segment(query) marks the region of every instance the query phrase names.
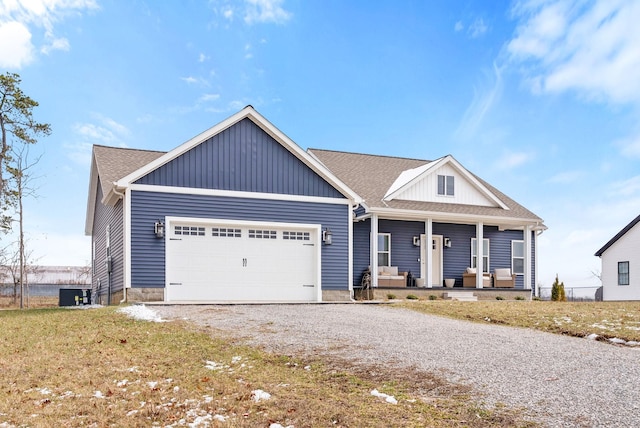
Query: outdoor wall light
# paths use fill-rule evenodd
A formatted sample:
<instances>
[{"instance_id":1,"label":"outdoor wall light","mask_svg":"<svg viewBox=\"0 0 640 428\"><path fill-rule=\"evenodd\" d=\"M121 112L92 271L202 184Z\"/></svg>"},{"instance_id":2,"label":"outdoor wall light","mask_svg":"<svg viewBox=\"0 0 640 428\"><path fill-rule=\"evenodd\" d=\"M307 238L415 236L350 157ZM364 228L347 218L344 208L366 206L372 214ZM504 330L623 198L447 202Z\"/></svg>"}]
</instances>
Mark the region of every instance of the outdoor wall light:
<instances>
[{"instance_id":1,"label":"outdoor wall light","mask_svg":"<svg viewBox=\"0 0 640 428\"><path fill-rule=\"evenodd\" d=\"M444 239L444 246L450 248L451 246L451 242L450 238L446 237Z\"/></svg>"},{"instance_id":2,"label":"outdoor wall light","mask_svg":"<svg viewBox=\"0 0 640 428\"><path fill-rule=\"evenodd\" d=\"M322 240L325 245L331 245L332 243L332 234L331 230L327 228L328 229L323 230L322 233Z\"/></svg>"},{"instance_id":3,"label":"outdoor wall light","mask_svg":"<svg viewBox=\"0 0 640 428\"><path fill-rule=\"evenodd\" d=\"M160 220L159 220L155 222L154 227L154 231L157 238L163 238L164 236L164 230L165 226L163 222Z\"/></svg>"},{"instance_id":4,"label":"outdoor wall light","mask_svg":"<svg viewBox=\"0 0 640 428\"><path fill-rule=\"evenodd\" d=\"M413 245L417 247L421 246L420 245L420 237L418 236L413 236Z\"/></svg>"}]
</instances>

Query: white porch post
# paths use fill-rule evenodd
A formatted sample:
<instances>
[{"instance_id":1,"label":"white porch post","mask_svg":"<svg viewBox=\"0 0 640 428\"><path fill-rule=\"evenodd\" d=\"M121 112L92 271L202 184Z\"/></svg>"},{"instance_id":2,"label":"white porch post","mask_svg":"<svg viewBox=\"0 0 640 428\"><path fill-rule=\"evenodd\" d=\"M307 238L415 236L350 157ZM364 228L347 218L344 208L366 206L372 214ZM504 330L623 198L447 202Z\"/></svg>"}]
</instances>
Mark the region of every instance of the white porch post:
<instances>
[{"instance_id":1,"label":"white porch post","mask_svg":"<svg viewBox=\"0 0 640 428\"><path fill-rule=\"evenodd\" d=\"M483 281L484 277L483 272L483 222L476 223L476 288L483 288Z\"/></svg>"},{"instance_id":2,"label":"white porch post","mask_svg":"<svg viewBox=\"0 0 640 428\"><path fill-rule=\"evenodd\" d=\"M428 218L425 223L425 284L428 289L434 287L432 281L433 277L432 269L433 271L433 242L432 223L432 219Z\"/></svg>"},{"instance_id":3,"label":"white porch post","mask_svg":"<svg viewBox=\"0 0 640 428\"><path fill-rule=\"evenodd\" d=\"M371 275L372 287L377 287L378 285L377 280L378 282L378 214L372 214L371 221L371 246L370 244L371 252L370 258L371 270Z\"/></svg>"},{"instance_id":4,"label":"white porch post","mask_svg":"<svg viewBox=\"0 0 640 428\"><path fill-rule=\"evenodd\" d=\"M524 233L524 251L525 249L524 258L524 281L523 285L524 289L531 289L531 278L532 274L531 263L532 252L531 247L531 229L529 225L525 225L523 233Z\"/></svg>"}]
</instances>

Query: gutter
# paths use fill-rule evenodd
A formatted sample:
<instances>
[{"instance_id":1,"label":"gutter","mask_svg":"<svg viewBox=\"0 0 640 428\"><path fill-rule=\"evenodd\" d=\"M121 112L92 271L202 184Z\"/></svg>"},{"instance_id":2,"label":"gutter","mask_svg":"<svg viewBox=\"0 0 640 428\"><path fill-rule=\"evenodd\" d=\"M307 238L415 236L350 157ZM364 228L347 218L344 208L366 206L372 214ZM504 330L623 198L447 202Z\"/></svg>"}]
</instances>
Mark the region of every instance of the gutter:
<instances>
[{"instance_id":1,"label":"gutter","mask_svg":"<svg viewBox=\"0 0 640 428\"><path fill-rule=\"evenodd\" d=\"M125 194L117 191L117 183L115 182L114 181L112 190L114 194L118 196L122 199L124 199ZM122 304L126 302L127 300L127 287L123 285L123 299L117 304Z\"/></svg>"}]
</instances>

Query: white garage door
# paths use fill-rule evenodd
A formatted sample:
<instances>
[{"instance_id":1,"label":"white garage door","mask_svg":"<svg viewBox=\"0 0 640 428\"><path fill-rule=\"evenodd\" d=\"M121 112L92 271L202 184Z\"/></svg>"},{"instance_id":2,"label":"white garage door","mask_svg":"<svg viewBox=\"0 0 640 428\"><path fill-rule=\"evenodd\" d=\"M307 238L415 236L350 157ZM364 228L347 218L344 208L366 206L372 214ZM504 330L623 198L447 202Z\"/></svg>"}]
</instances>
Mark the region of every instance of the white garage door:
<instances>
[{"instance_id":1,"label":"white garage door","mask_svg":"<svg viewBox=\"0 0 640 428\"><path fill-rule=\"evenodd\" d=\"M166 301L316 301L320 299L319 284L319 261L318 226L271 223L185 221L177 220L167 220L166 263L167 280Z\"/></svg>"}]
</instances>

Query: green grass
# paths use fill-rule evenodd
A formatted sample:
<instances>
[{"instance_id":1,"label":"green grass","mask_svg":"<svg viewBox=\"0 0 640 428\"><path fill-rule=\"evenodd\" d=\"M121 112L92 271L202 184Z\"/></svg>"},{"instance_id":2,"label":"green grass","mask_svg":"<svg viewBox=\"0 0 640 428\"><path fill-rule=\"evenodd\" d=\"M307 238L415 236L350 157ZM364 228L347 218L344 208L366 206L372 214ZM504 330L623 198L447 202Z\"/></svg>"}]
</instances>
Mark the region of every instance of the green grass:
<instances>
[{"instance_id":1,"label":"green grass","mask_svg":"<svg viewBox=\"0 0 640 428\"><path fill-rule=\"evenodd\" d=\"M133 320L111 308L73 310L57 309L0 310L0 371L3 381L0 385L0 425L37 427L66 426L116 426L120 427L157 426L186 426L201 418L212 426L247 427L266 427L275 422L296 427L373 427L414 426L453 427L532 426L520 418L516 411L502 408L486 409L471 400L465 387L449 384L435 374L393 370L358 366L355 362L331 360L309 360L266 353L254 348L239 345L237 339L182 322L156 323ZM399 402L395 406L371 395L373 389L394 396ZM271 393L271 399L255 402L251 392L259 389ZM215 415L224 418L225 422L213 421Z\"/></svg>"},{"instance_id":2,"label":"green grass","mask_svg":"<svg viewBox=\"0 0 640 428\"><path fill-rule=\"evenodd\" d=\"M640 341L640 302L560 302L538 301L498 301L456 302L439 300L439 301L404 302L396 305L426 313L482 323L493 323L534 329L554 333L582 337L592 334L596 334L603 338L618 338L628 341Z\"/></svg>"}]
</instances>

